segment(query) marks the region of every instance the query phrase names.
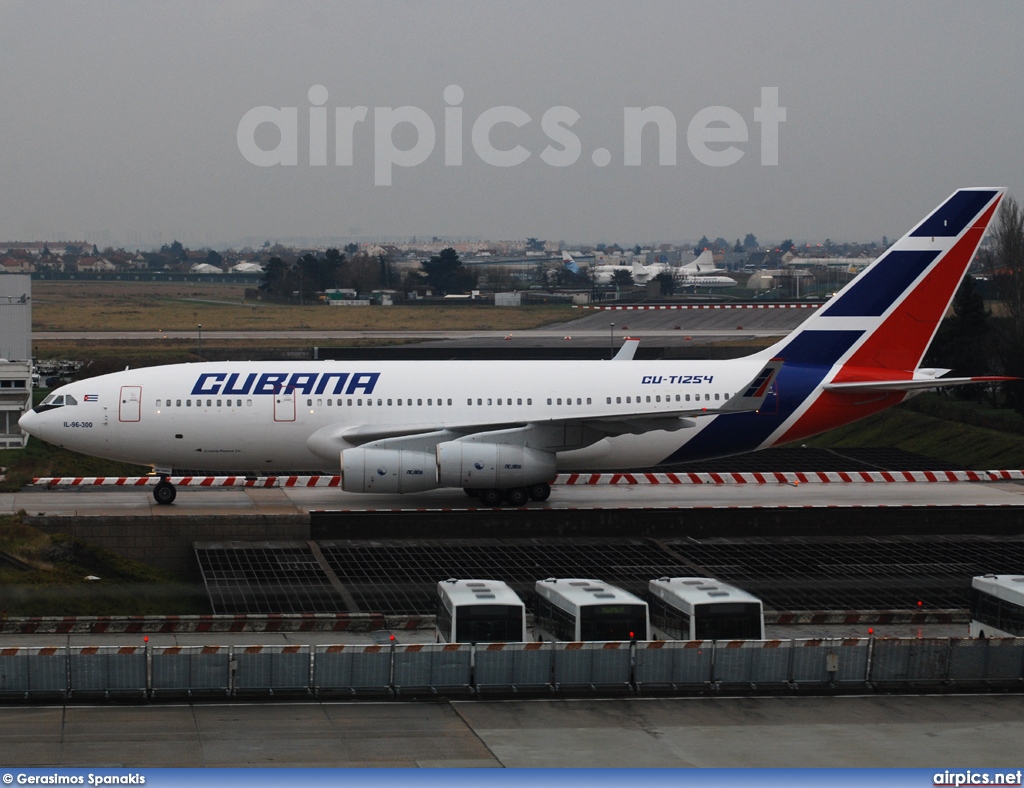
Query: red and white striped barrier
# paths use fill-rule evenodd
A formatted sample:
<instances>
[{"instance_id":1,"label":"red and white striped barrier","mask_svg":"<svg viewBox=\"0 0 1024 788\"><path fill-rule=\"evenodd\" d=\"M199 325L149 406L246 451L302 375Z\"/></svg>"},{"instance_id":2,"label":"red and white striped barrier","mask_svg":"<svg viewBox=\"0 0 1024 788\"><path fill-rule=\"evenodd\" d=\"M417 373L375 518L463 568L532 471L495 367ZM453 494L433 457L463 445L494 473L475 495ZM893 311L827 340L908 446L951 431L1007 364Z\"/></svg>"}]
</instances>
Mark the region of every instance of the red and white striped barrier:
<instances>
[{"instance_id":1,"label":"red and white striped barrier","mask_svg":"<svg viewBox=\"0 0 1024 788\"><path fill-rule=\"evenodd\" d=\"M572 308L602 311L647 311L727 309L818 309L822 304L814 303L808 304L698 304L676 305L622 305L618 306L604 305L576 305Z\"/></svg>"},{"instance_id":2,"label":"red and white striped barrier","mask_svg":"<svg viewBox=\"0 0 1024 788\"><path fill-rule=\"evenodd\" d=\"M764 611L764 624L769 625L888 625L964 624L969 622L970 616L967 610L941 610L927 611L907 610L885 611L855 610L853 611Z\"/></svg>"},{"instance_id":3,"label":"red and white striped barrier","mask_svg":"<svg viewBox=\"0 0 1024 788\"><path fill-rule=\"evenodd\" d=\"M888 483L1021 481L1024 477L1023 470L994 470L990 471L882 471L711 473L581 473L559 474L552 484L571 486L594 485L701 485L835 483ZM302 488L323 488L340 487L341 476L312 476L273 476L256 478L240 476L172 476L167 479L172 485L185 487ZM116 486L131 487L156 485L161 477L145 476L141 477L42 477L33 479L33 485L49 487L76 486Z\"/></svg>"},{"instance_id":4,"label":"red and white striped barrier","mask_svg":"<svg viewBox=\"0 0 1024 788\"><path fill-rule=\"evenodd\" d=\"M342 476L313 475L309 476L277 476L257 477L235 476L166 476L168 482L175 486L190 487L300 488L307 487L340 487ZM39 477L33 479L33 485L54 487L61 486L151 486L159 483L163 477L149 475L140 477Z\"/></svg>"},{"instance_id":5,"label":"red and white striped barrier","mask_svg":"<svg viewBox=\"0 0 1024 788\"><path fill-rule=\"evenodd\" d=\"M744 485L785 484L794 485L802 483L832 484L839 483L918 483L1016 481L1024 480L1024 470L1000 470L995 471L868 471L834 472L711 473L584 473L558 474L554 484L567 486L604 485Z\"/></svg>"},{"instance_id":6,"label":"red and white striped barrier","mask_svg":"<svg viewBox=\"0 0 1024 788\"><path fill-rule=\"evenodd\" d=\"M0 619L0 634L111 634L224 633L332 632L367 632L385 629L412 629L434 627L433 617L409 616L386 617L379 613L342 613L344 614L244 615L93 617L40 617Z\"/></svg>"},{"instance_id":7,"label":"red and white striped barrier","mask_svg":"<svg viewBox=\"0 0 1024 788\"><path fill-rule=\"evenodd\" d=\"M317 654L337 654L341 653L360 654L368 654L379 653L390 647L389 645L375 644L331 644L333 645L319 646L315 647Z\"/></svg>"}]
</instances>

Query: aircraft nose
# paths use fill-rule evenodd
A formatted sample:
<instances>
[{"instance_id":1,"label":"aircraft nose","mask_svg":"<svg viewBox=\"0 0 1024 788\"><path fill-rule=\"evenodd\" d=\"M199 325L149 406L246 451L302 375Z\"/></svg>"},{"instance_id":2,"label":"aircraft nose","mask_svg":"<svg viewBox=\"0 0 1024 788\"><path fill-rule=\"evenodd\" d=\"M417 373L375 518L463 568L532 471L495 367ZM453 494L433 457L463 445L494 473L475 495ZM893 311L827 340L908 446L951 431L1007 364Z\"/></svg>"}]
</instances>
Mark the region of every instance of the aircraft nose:
<instances>
[{"instance_id":1,"label":"aircraft nose","mask_svg":"<svg viewBox=\"0 0 1024 788\"><path fill-rule=\"evenodd\" d=\"M29 434L38 438L42 438L40 431L40 425L42 420L40 414L30 410L21 416L18 423L21 430Z\"/></svg>"}]
</instances>

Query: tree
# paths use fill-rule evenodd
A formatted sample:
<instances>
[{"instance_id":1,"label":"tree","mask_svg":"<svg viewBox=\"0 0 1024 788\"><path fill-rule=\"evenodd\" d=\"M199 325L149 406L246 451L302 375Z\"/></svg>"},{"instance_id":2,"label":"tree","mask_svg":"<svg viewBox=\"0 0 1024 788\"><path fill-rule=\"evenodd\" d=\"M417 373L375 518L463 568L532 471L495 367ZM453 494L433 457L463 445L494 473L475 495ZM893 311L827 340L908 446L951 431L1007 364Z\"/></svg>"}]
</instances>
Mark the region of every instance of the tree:
<instances>
[{"instance_id":1,"label":"tree","mask_svg":"<svg viewBox=\"0 0 1024 788\"><path fill-rule=\"evenodd\" d=\"M615 287L619 289L627 287L632 287L634 283L633 277L631 271L619 269L612 274L611 282Z\"/></svg>"},{"instance_id":2,"label":"tree","mask_svg":"<svg viewBox=\"0 0 1024 788\"><path fill-rule=\"evenodd\" d=\"M382 253L378 255L379 279L380 285L385 288L391 289L396 287L400 284L400 279L390 256L386 253Z\"/></svg>"},{"instance_id":3,"label":"tree","mask_svg":"<svg viewBox=\"0 0 1024 788\"><path fill-rule=\"evenodd\" d=\"M219 253L214 250L210 250L207 256L206 261L207 264L215 266L220 266L223 261L223 257Z\"/></svg>"},{"instance_id":4,"label":"tree","mask_svg":"<svg viewBox=\"0 0 1024 788\"><path fill-rule=\"evenodd\" d=\"M468 289L471 284L471 275L464 268L457 252L449 246L422 264L422 268L429 283L440 292L444 294Z\"/></svg>"},{"instance_id":5,"label":"tree","mask_svg":"<svg viewBox=\"0 0 1024 788\"><path fill-rule=\"evenodd\" d=\"M953 300L953 315L942 322L925 360L925 365L952 369L955 376L972 376L990 374L995 363L993 327L990 320L991 314L986 308L973 276L965 276ZM985 392L980 386L967 386L956 389L956 396L966 399L980 399Z\"/></svg>"},{"instance_id":6,"label":"tree","mask_svg":"<svg viewBox=\"0 0 1024 788\"><path fill-rule=\"evenodd\" d=\"M590 290L593 286L593 282L590 268L581 268L577 273L571 270L562 266L550 269L550 275L548 284L561 288L580 290L585 289Z\"/></svg>"},{"instance_id":7,"label":"tree","mask_svg":"<svg viewBox=\"0 0 1024 788\"><path fill-rule=\"evenodd\" d=\"M165 255L169 255L179 260L186 258L186 251L182 244L176 240L169 245L163 245L160 249L160 254ZM94 256L98 254L94 247Z\"/></svg>"},{"instance_id":8,"label":"tree","mask_svg":"<svg viewBox=\"0 0 1024 788\"><path fill-rule=\"evenodd\" d=\"M754 250L758 248L758 243L755 235L751 233L747 233L745 237L743 243L744 248L748 250Z\"/></svg>"},{"instance_id":9,"label":"tree","mask_svg":"<svg viewBox=\"0 0 1024 788\"><path fill-rule=\"evenodd\" d=\"M743 252L743 247L738 237L733 247L733 252L738 254Z\"/></svg>"},{"instance_id":10,"label":"tree","mask_svg":"<svg viewBox=\"0 0 1024 788\"><path fill-rule=\"evenodd\" d=\"M995 283L997 295L1004 305L1006 316L1002 321L998 344L1003 361L1005 374L1024 378L1024 213L1014 198L1005 196L998 214L989 262L989 266ZM1005 386L1008 404L1018 412L1024 414L1024 387L1018 382Z\"/></svg>"},{"instance_id":11,"label":"tree","mask_svg":"<svg viewBox=\"0 0 1024 788\"><path fill-rule=\"evenodd\" d=\"M280 257L273 257L268 260L264 270L262 279L259 285L259 289L273 295L286 295L290 293L287 287L289 268Z\"/></svg>"},{"instance_id":12,"label":"tree","mask_svg":"<svg viewBox=\"0 0 1024 788\"><path fill-rule=\"evenodd\" d=\"M675 291L675 279L671 273L666 271L656 275L652 280L660 284L660 290L662 295L672 295Z\"/></svg>"},{"instance_id":13,"label":"tree","mask_svg":"<svg viewBox=\"0 0 1024 788\"><path fill-rule=\"evenodd\" d=\"M794 248L794 243L792 239L786 239L780 244L778 248L781 252L786 253Z\"/></svg>"},{"instance_id":14,"label":"tree","mask_svg":"<svg viewBox=\"0 0 1024 788\"><path fill-rule=\"evenodd\" d=\"M381 274L379 262L376 258L371 258L365 251L361 251L353 257L347 266L343 280L346 286L354 288L357 292L365 294L377 289L381 286Z\"/></svg>"},{"instance_id":15,"label":"tree","mask_svg":"<svg viewBox=\"0 0 1024 788\"><path fill-rule=\"evenodd\" d=\"M703 250L711 246L711 242L705 234L697 243L697 249Z\"/></svg>"},{"instance_id":16,"label":"tree","mask_svg":"<svg viewBox=\"0 0 1024 788\"><path fill-rule=\"evenodd\" d=\"M526 247L527 251L544 251L546 243L546 241L538 239L534 237L529 237L526 241Z\"/></svg>"},{"instance_id":17,"label":"tree","mask_svg":"<svg viewBox=\"0 0 1024 788\"><path fill-rule=\"evenodd\" d=\"M359 251L358 245L354 243L348 243L344 248L345 254L351 257L356 255Z\"/></svg>"}]
</instances>

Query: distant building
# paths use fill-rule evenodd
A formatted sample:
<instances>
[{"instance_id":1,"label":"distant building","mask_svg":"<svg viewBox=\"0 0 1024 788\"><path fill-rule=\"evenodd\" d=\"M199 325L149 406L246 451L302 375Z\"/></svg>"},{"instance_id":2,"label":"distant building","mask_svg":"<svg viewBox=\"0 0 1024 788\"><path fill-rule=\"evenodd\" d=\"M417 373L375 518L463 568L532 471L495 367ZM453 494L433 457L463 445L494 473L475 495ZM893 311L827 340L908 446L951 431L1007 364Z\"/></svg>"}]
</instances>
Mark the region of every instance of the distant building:
<instances>
[{"instance_id":1,"label":"distant building","mask_svg":"<svg viewBox=\"0 0 1024 788\"><path fill-rule=\"evenodd\" d=\"M0 448L23 448L27 442L28 436L21 431L17 423L22 415L32 407L31 332L31 276L24 274L0 276Z\"/></svg>"},{"instance_id":2,"label":"distant building","mask_svg":"<svg viewBox=\"0 0 1024 788\"><path fill-rule=\"evenodd\" d=\"M264 273L264 267L258 263L250 262L242 262L232 266L228 271L233 274L260 274Z\"/></svg>"},{"instance_id":3,"label":"distant building","mask_svg":"<svg viewBox=\"0 0 1024 788\"><path fill-rule=\"evenodd\" d=\"M225 272L220 268L207 263L198 263L200 264L195 264L190 267L190 273L197 274L222 274Z\"/></svg>"},{"instance_id":4,"label":"distant building","mask_svg":"<svg viewBox=\"0 0 1024 788\"><path fill-rule=\"evenodd\" d=\"M79 272L96 273L109 273L117 270L117 266L109 260L104 258L90 257L83 257L79 259L77 268Z\"/></svg>"}]
</instances>

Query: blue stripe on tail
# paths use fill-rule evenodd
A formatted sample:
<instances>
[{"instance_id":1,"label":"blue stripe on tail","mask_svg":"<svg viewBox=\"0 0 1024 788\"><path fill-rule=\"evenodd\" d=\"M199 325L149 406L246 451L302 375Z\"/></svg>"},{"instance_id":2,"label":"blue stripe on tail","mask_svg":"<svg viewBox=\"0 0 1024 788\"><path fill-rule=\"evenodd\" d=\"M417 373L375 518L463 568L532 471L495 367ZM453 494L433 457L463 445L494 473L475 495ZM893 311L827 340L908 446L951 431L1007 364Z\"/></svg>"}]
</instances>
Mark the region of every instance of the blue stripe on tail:
<instances>
[{"instance_id":1,"label":"blue stripe on tail","mask_svg":"<svg viewBox=\"0 0 1024 788\"><path fill-rule=\"evenodd\" d=\"M863 331L826 331L806 330L797 335L777 354L784 362L774 384L775 396L770 395L760 411L719 415L706 427L660 464L673 463L739 453L756 449L791 416L818 387L830 369L854 344L862 335Z\"/></svg>"},{"instance_id":2,"label":"blue stripe on tail","mask_svg":"<svg viewBox=\"0 0 1024 788\"><path fill-rule=\"evenodd\" d=\"M967 226L997 194L997 190L960 190L953 195L909 235L916 237L954 237L959 235Z\"/></svg>"},{"instance_id":3,"label":"blue stripe on tail","mask_svg":"<svg viewBox=\"0 0 1024 788\"><path fill-rule=\"evenodd\" d=\"M927 268L939 256L939 251L890 251L877 265L866 271L820 312L820 316L841 317L881 316Z\"/></svg>"}]
</instances>

